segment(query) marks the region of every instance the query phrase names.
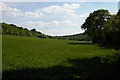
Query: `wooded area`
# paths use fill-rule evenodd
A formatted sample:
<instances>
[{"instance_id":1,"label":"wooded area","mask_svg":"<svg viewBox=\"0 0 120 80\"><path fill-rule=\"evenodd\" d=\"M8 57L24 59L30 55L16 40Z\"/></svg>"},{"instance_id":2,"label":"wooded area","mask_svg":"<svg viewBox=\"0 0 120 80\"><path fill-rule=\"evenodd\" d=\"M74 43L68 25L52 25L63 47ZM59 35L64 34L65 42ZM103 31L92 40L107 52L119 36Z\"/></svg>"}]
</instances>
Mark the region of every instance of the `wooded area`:
<instances>
[{"instance_id":1,"label":"wooded area","mask_svg":"<svg viewBox=\"0 0 120 80\"><path fill-rule=\"evenodd\" d=\"M2 25L2 34L4 35L5 34L14 35L25 36L34 37L47 38L48 36L43 34L35 29L28 30L27 28L19 27L13 24L1 23Z\"/></svg>"},{"instance_id":2,"label":"wooded area","mask_svg":"<svg viewBox=\"0 0 120 80\"><path fill-rule=\"evenodd\" d=\"M82 29L84 29L86 34L91 38L93 43L108 44L114 45L118 45L120 42L120 9L116 15L111 15L108 10L105 10L101 9L96 11L95 10L92 14L91 12L88 18L87 16L87 19L86 19L84 24L82 25Z\"/></svg>"}]
</instances>

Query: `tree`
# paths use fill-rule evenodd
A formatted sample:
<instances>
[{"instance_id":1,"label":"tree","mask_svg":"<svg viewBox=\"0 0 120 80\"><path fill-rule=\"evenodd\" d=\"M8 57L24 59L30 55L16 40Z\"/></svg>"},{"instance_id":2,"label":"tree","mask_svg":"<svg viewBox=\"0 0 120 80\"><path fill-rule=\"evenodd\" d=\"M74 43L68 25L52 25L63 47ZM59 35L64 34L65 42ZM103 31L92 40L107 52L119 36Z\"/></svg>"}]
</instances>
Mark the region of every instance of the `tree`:
<instances>
[{"instance_id":1,"label":"tree","mask_svg":"<svg viewBox=\"0 0 120 80\"><path fill-rule=\"evenodd\" d=\"M102 39L102 34L101 36L102 31L104 28L104 26L103 26L105 22L109 21L108 20L111 16L108 10L98 9L100 10L94 11L92 14L91 12L89 16L85 21L85 22L82 26L81 28L85 30L85 34L86 32L91 39L92 39L93 43L101 43Z\"/></svg>"},{"instance_id":2,"label":"tree","mask_svg":"<svg viewBox=\"0 0 120 80\"><path fill-rule=\"evenodd\" d=\"M32 32L37 32L36 29L31 29Z\"/></svg>"},{"instance_id":3,"label":"tree","mask_svg":"<svg viewBox=\"0 0 120 80\"><path fill-rule=\"evenodd\" d=\"M31 29L33 36L36 36L37 34L37 33L36 29Z\"/></svg>"}]
</instances>

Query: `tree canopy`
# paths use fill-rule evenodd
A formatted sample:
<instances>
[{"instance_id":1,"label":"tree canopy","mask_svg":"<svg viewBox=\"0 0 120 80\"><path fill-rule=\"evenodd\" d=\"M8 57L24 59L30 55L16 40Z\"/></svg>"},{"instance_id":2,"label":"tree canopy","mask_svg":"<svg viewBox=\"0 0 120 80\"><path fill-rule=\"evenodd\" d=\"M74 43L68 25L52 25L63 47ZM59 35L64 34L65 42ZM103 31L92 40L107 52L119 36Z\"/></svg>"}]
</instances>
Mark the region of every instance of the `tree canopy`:
<instances>
[{"instance_id":1,"label":"tree canopy","mask_svg":"<svg viewBox=\"0 0 120 80\"><path fill-rule=\"evenodd\" d=\"M111 15L108 10L100 9L96 11L95 10L92 14L91 12L88 18L87 16L87 19L86 19L84 24L83 24L81 28L84 29L86 34L88 34L88 36L92 39L93 43L100 43L107 44L111 44L118 45L116 44L120 43L120 9L116 15Z\"/></svg>"}]
</instances>

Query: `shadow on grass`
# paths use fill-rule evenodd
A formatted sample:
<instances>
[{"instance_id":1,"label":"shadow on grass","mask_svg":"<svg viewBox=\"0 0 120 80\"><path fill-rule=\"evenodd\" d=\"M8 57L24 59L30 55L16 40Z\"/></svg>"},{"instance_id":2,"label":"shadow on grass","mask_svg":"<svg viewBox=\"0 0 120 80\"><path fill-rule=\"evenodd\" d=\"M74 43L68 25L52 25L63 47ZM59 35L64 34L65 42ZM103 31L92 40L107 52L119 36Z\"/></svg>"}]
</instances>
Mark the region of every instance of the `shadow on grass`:
<instances>
[{"instance_id":1,"label":"shadow on grass","mask_svg":"<svg viewBox=\"0 0 120 80\"><path fill-rule=\"evenodd\" d=\"M99 46L106 48L115 49L116 50L120 50L120 46L118 45L111 45L99 44Z\"/></svg>"},{"instance_id":2,"label":"shadow on grass","mask_svg":"<svg viewBox=\"0 0 120 80\"><path fill-rule=\"evenodd\" d=\"M76 45L91 45L93 43L69 43L67 44Z\"/></svg>"},{"instance_id":3,"label":"shadow on grass","mask_svg":"<svg viewBox=\"0 0 120 80\"><path fill-rule=\"evenodd\" d=\"M28 69L30 68L26 68L19 70L11 70L4 72L3 73L3 79L1 80L112 80L110 79L115 80L120 80L120 58L117 56L113 57L115 58L111 57L113 58L107 58L95 57L90 59L86 58L82 59L69 59L65 62L70 65L68 66L63 65L59 65L49 68L34 68Z\"/></svg>"},{"instance_id":4,"label":"shadow on grass","mask_svg":"<svg viewBox=\"0 0 120 80\"><path fill-rule=\"evenodd\" d=\"M100 48L109 49L107 48L111 49L120 50L120 46L118 45L110 45L102 44L98 44L96 45L102 47ZM75 45L92 45L94 43L89 43L85 42L87 43L68 43L66 44Z\"/></svg>"}]
</instances>

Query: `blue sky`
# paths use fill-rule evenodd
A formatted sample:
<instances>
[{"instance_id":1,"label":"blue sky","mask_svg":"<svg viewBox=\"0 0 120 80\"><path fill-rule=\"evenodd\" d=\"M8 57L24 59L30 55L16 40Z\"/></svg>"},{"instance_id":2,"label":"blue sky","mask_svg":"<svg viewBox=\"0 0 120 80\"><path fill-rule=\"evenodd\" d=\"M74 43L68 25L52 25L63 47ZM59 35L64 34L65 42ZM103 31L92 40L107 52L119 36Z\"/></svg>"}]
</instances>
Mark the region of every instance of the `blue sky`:
<instances>
[{"instance_id":1,"label":"blue sky","mask_svg":"<svg viewBox=\"0 0 120 80\"><path fill-rule=\"evenodd\" d=\"M84 32L84 31L80 29L80 25L82 25L89 14L95 10L100 9L107 9L109 10L111 14L116 14L118 9L118 3L116 2L5 2L0 4L2 4L2 10L1 9L0 11L2 11L2 20L3 22L15 24L19 26L21 26L30 29L34 28L41 32L45 34L52 35L70 35Z\"/></svg>"}]
</instances>

